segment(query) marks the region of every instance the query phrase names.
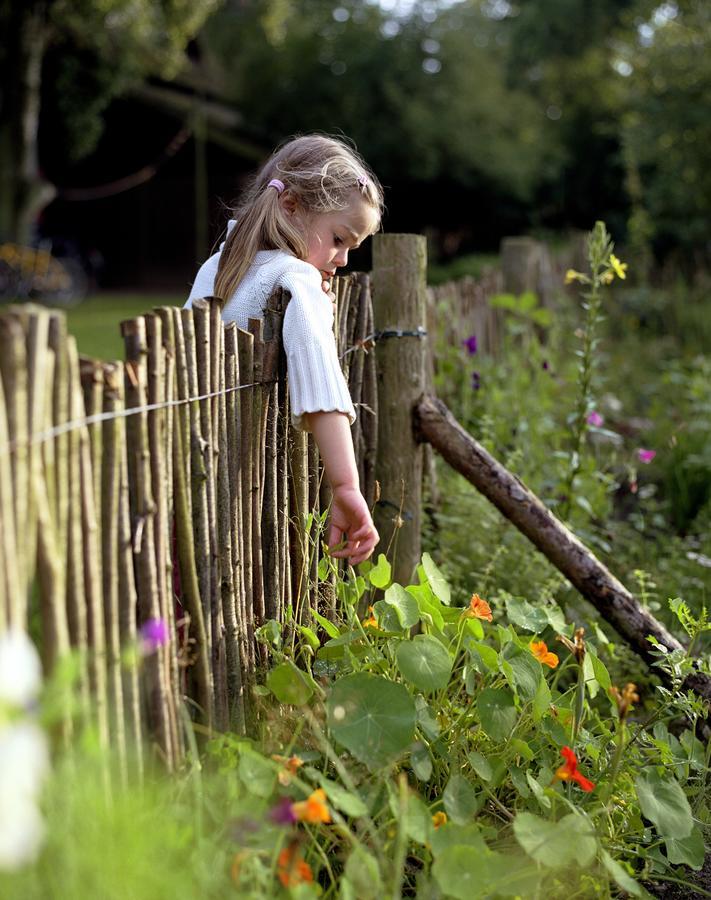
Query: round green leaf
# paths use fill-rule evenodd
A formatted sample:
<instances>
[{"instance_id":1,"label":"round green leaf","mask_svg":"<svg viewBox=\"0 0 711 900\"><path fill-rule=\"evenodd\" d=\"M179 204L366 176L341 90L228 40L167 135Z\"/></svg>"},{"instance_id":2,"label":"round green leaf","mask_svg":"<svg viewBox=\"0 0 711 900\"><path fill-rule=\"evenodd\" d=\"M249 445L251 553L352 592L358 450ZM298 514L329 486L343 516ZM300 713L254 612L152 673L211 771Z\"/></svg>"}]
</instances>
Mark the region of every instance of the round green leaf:
<instances>
[{"instance_id":1,"label":"round green leaf","mask_svg":"<svg viewBox=\"0 0 711 900\"><path fill-rule=\"evenodd\" d=\"M597 841L594 828L587 818L577 813L571 813L557 822L551 822L527 812L520 812L514 821L514 833L520 845L534 860L550 868L561 868L574 863L581 867L585 867L591 863L597 853Z\"/></svg>"},{"instance_id":2,"label":"round green leaf","mask_svg":"<svg viewBox=\"0 0 711 900\"><path fill-rule=\"evenodd\" d=\"M451 601L451 591L449 585L439 569L433 561L428 553L423 553L422 560L422 565L428 581L434 593L443 605L449 606Z\"/></svg>"},{"instance_id":3,"label":"round green leaf","mask_svg":"<svg viewBox=\"0 0 711 900\"><path fill-rule=\"evenodd\" d=\"M433 763L427 748L422 742L417 742L412 751L410 757L411 766L416 777L421 781L428 782L431 776L433 769Z\"/></svg>"},{"instance_id":4,"label":"round green leaf","mask_svg":"<svg viewBox=\"0 0 711 900\"><path fill-rule=\"evenodd\" d=\"M476 751L471 751L468 755L468 759L477 775L484 781L491 781L493 774L493 770L491 765L487 759L481 754Z\"/></svg>"},{"instance_id":5,"label":"round green leaf","mask_svg":"<svg viewBox=\"0 0 711 900\"><path fill-rule=\"evenodd\" d=\"M380 553L378 557L377 564L370 569L367 576L374 587L381 589L386 588L390 582L391 576L391 566L384 554Z\"/></svg>"},{"instance_id":6,"label":"round green leaf","mask_svg":"<svg viewBox=\"0 0 711 900\"><path fill-rule=\"evenodd\" d=\"M337 783L323 776L319 773L317 777L320 785L325 792L328 799L335 807L348 816L357 817L362 816L367 814L367 806L359 796L346 790Z\"/></svg>"},{"instance_id":7,"label":"round green leaf","mask_svg":"<svg viewBox=\"0 0 711 900\"><path fill-rule=\"evenodd\" d=\"M477 708L482 728L494 741L503 741L508 738L516 722L517 714L514 703L514 699L510 691L504 688L487 688L481 692L477 700Z\"/></svg>"},{"instance_id":8,"label":"round green leaf","mask_svg":"<svg viewBox=\"0 0 711 900\"><path fill-rule=\"evenodd\" d=\"M456 774L451 776L442 796L443 803L448 817L456 824L466 824L471 821L481 807L482 801L471 783L462 776Z\"/></svg>"},{"instance_id":9,"label":"round green leaf","mask_svg":"<svg viewBox=\"0 0 711 900\"><path fill-rule=\"evenodd\" d=\"M537 875L535 867L526 860L507 854L496 853L485 849L481 850L471 846L455 845L447 848L437 857L432 869L434 877L443 893L458 900L487 900L492 897L530 896L531 886Z\"/></svg>"},{"instance_id":10,"label":"round green leaf","mask_svg":"<svg viewBox=\"0 0 711 900\"><path fill-rule=\"evenodd\" d=\"M385 591L384 602L395 609L401 629L407 629L418 623L420 617L418 604L415 598L410 594L399 584L393 584Z\"/></svg>"},{"instance_id":11,"label":"round green leaf","mask_svg":"<svg viewBox=\"0 0 711 900\"><path fill-rule=\"evenodd\" d=\"M374 857L360 847L356 847L346 862L345 869L345 877L353 887L354 895L359 900L379 900L383 895L383 887L377 862Z\"/></svg>"},{"instance_id":12,"label":"round green leaf","mask_svg":"<svg viewBox=\"0 0 711 900\"><path fill-rule=\"evenodd\" d=\"M384 678L363 673L358 673L341 678L335 683L327 700L328 725L335 739L372 770L386 766L409 747L414 738L416 719L415 704L405 687Z\"/></svg>"},{"instance_id":13,"label":"round green leaf","mask_svg":"<svg viewBox=\"0 0 711 900\"><path fill-rule=\"evenodd\" d=\"M296 666L288 661L277 666L268 673L266 681L269 688L278 700L282 703L292 705L303 705L311 698L313 691L304 676Z\"/></svg>"},{"instance_id":14,"label":"round green leaf","mask_svg":"<svg viewBox=\"0 0 711 900\"><path fill-rule=\"evenodd\" d=\"M527 701L535 698L542 675L541 664L529 653L520 652L516 655L509 657L508 661L513 672L515 687L520 697Z\"/></svg>"},{"instance_id":15,"label":"round green leaf","mask_svg":"<svg viewBox=\"0 0 711 900\"><path fill-rule=\"evenodd\" d=\"M445 647L434 637L427 635L418 635L412 640L402 641L398 646L396 653L396 659L399 670L405 679L420 689L426 691L438 690L447 686L451 675L452 663L451 657Z\"/></svg>"},{"instance_id":16,"label":"round green leaf","mask_svg":"<svg viewBox=\"0 0 711 900\"><path fill-rule=\"evenodd\" d=\"M637 777L635 784L642 814L652 822L663 837L681 839L688 837L693 829L692 813L682 788L674 778L661 778L655 770L647 770Z\"/></svg>"},{"instance_id":17,"label":"round green leaf","mask_svg":"<svg viewBox=\"0 0 711 900\"><path fill-rule=\"evenodd\" d=\"M698 870L702 868L705 858L705 849L703 837L698 827L693 827L690 835L682 839L668 838L665 842L669 861L675 865L683 864Z\"/></svg>"}]
</instances>

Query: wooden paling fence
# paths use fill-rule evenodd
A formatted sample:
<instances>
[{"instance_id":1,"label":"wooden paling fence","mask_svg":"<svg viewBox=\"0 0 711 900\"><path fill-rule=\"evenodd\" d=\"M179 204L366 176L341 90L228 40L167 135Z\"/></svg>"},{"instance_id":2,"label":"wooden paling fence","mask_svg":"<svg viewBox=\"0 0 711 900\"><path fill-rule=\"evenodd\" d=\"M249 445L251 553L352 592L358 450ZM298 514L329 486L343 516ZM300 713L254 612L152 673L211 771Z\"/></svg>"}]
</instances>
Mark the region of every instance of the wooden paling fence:
<instances>
[{"instance_id":1,"label":"wooden paling fence","mask_svg":"<svg viewBox=\"0 0 711 900\"><path fill-rule=\"evenodd\" d=\"M312 438L292 428L280 331L288 294L276 292L263 320L251 320L248 332L222 322L217 301L197 301L192 310L164 307L122 324L126 361L109 363L79 357L62 313L32 306L10 307L0 318L0 630L16 625L36 633L47 673L72 651L77 651L80 705L94 717L101 743L141 762L141 746L150 739L171 769L180 763L186 749L185 715L210 728L245 731L253 713L251 687L264 657L254 632L267 620L307 622L312 608L329 617L336 606L333 588L318 582L318 512L329 504ZM343 365L359 415L353 433L362 486L369 503L374 503L377 412L375 361L368 349L374 328L368 275L336 278L336 334ZM157 619L165 623L167 639L151 654L125 652L142 646L141 627ZM68 742L75 722L74 710L66 708L59 730Z\"/></svg>"}]
</instances>

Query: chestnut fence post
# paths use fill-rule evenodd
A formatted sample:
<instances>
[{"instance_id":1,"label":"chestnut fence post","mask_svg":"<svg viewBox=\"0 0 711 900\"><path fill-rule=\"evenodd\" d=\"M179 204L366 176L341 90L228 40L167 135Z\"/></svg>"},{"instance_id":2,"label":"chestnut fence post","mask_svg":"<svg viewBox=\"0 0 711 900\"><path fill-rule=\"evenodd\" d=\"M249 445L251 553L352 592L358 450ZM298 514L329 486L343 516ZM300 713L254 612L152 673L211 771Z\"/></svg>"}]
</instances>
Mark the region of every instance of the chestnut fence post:
<instances>
[{"instance_id":1,"label":"chestnut fence post","mask_svg":"<svg viewBox=\"0 0 711 900\"><path fill-rule=\"evenodd\" d=\"M377 337L376 358L378 398L378 434L375 476L380 484L380 496L374 511L374 519L382 540L376 552L388 552L393 561L393 579L404 584L408 584L421 558L421 526L423 450L413 437L413 409L425 391L427 342L426 333L427 296L426 291L426 240L423 236L407 234L382 234L374 236L372 282L375 333Z\"/></svg>"}]
</instances>

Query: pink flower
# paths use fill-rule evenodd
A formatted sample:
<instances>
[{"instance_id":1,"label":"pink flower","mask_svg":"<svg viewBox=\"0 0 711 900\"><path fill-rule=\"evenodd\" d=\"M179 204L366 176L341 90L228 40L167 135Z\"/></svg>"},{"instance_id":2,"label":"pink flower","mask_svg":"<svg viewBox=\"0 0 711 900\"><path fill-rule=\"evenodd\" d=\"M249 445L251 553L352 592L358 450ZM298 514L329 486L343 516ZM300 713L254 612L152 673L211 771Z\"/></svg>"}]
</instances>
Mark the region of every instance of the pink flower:
<instances>
[{"instance_id":1,"label":"pink flower","mask_svg":"<svg viewBox=\"0 0 711 900\"><path fill-rule=\"evenodd\" d=\"M640 462L644 464L648 464L653 461L657 454L655 450L641 448L637 448L637 456Z\"/></svg>"},{"instance_id":2,"label":"pink flower","mask_svg":"<svg viewBox=\"0 0 711 900\"><path fill-rule=\"evenodd\" d=\"M154 652L168 640L168 631L165 620L153 618L146 621L141 627L139 633L142 645L141 649L144 655L148 655Z\"/></svg>"},{"instance_id":3,"label":"pink flower","mask_svg":"<svg viewBox=\"0 0 711 900\"><path fill-rule=\"evenodd\" d=\"M604 419L602 415L596 411L592 411L586 418L587 424L595 427L599 427L603 425Z\"/></svg>"}]
</instances>

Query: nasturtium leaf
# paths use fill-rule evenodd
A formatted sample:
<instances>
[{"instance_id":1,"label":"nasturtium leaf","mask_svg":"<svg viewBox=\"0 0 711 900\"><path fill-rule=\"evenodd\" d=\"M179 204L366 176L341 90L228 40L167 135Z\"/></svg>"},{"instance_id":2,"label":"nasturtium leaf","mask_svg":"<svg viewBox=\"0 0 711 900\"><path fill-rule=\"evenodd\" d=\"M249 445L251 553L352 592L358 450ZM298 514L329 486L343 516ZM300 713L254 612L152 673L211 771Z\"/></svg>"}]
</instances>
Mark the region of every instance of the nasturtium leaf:
<instances>
[{"instance_id":1,"label":"nasturtium leaf","mask_svg":"<svg viewBox=\"0 0 711 900\"><path fill-rule=\"evenodd\" d=\"M345 869L345 877L353 888L354 896L361 900L380 900L384 894L384 890L378 865L374 857L360 846L356 846L346 862Z\"/></svg>"},{"instance_id":2,"label":"nasturtium leaf","mask_svg":"<svg viewBox=\"0 0 711 900\"><path fill-rule=\"evenodd\" d=\"M467 757L475 772L482 780L487 782L491 780L493 775L493 770L491 765L487 759L481 754L476 751L471 751Z\"/></svg>"},{"instance_id":3,"label":"nasturtium leaf","mask_svg":"<svg viewBox=\"0 0 711 900\"><path fill-rule=\"evenodd\" d=\"M378 557L377 563L369 570L367 576L373 586L380 589L384 589L390 584L391 574L391 566L385 555L381 553Z\"/></svg>"},{"instance_id":4,"label":"nasturtium leaf","mask_svg":"<svg viewBox=\"0 0 711 900\"><path fill-rule=\"evenodd\" d=\"M527 799L531 796L531 791L528 785L524 771L516 766L511 766L509 770L509 775L515 789L522 798Z\"/></svg>"},{"instance_id":5,"label":"nasturtium leaf","mask_svg":"<svg viewBox=\"0 0 711 900\"><path fill-rule=\"evenodd\" d=\"M527 631L536 634L541 633L548 626L548 619L545 608L535 607L526 600L512 597L507 597L506 602L507 616L510 622Z\"/></svg>"},{"instance_id":6,"label":"nasturtium leaf","mask_svg":"<svg viewBox=\"0 0 711 900\"><path fill-rule=\"evenodd\" d=\"M534 795L540 806L545 809L551 809L551 800L546 794L544 789L541 784L528 770L525 774L527 783Z\"/></svg>"},{"instance_id":7,"label":"nasturtium leaf","mask_svg":"<svg viewBox=\"0 0 711 900\"><path fill-rule=\"evenodd\" d=\"M280 702L291 705L304 705L311 697L314 691L304 675L292 662L286 662L278 665L267 673L266 683L268 687Z\"/></svg>"},{"instance_id":8,"label":"nasturtium leaf","mask_svg":"<svg viewBox=\"0 0 711 900\"><path fill-rule=\"evenodd\" d=\"M373 771L386 766L406 750L414 740L416 713L414 701L404 686L385 678L364 673L358 673L338 679L331 689L326 702L328 725L335 739Z\"/></svg>"},{"instance_id":9,"label":"nasturtium leaf","mask_svg":"<svg viewBox=\"0 0 711 900\"><path fill-rule=\"evenodd\" d=\"M660 777L655 769L643 771L635 780L635 786L642 814L655 825L659 834L666 838L684 839L690 835L693 827L692 813L687 799L679 783L672 777Z\"/></svg>"},{"instance_id":10,"label":"nasturtium leaf","mask_svg":"<svg viewBox=\"0 0 711 900\"><path fill-rule=\"evenodd\" d=\"M498 671L499 665L499 657L497 651L488 644L472 642L469 646L470 651L476 651L484 665L491 671Z\"/></svg>"},{"instance_id":11,"label":"nasturtium leaf","mask_svg":"<svg viewBox=\"0 0 711 900\"><path fill-rule=\"evenodd\" d=\"M456 824L466 824L471 821L483 804L483 800L469 781L460 775L454 774L450 778L442 796L443 803L448 817Z\"/></svg>"},{"instance_id":12,"label":"nasturtium leaf","mask_svg":"<svg viewBox=\"0 0 711 900\"><path fill-rule=\"evenodd\" d=\"M320 774L317 777L320 785L325 792L328 799L334 807L346 815L353 817L357 817L367 814L367 807L363 800L355 794L346 790L339 784Z\"/></svg>"},{"instance_id":13,"label":"nasturtium leaf","mask_svg":"<svg viewBox=\"0 0 711 900\"><path fill-rule=\"evenodd\" d=\"M531 886L537 876L536 867L525 859L487 850L477 850L469 846L453 845L444 850L436 859L432 869L434 877L443 893L457 900L484 900L493 897L531 897Z\"/></svg>"},{"instance_id":14,"label":"nasturtium leaf","mask_svg":"<svg viewBox=\"0 0 711 900\"><path fill-rule=\"evenodd\" d=\"M246 749L241 751L237 769L239 777L248 791L257 797L266 798L271 796L276 782L276 774L273 764L257 753Z\"/></svg>"},{"instance_id":15,"label":"nasturtium leaf","mask_svg":"<svg viewBox=\"0 0 711 900\"><path fill-rule=\"evenodd\" d=\"M400 585L396 583L392 585L385 591L384 602L393 608L397 615L400 627L403 629L409 629L419 621L419 608L416 599L410 594Z\"/></svg>"},{"instance_id":16,"label":"nasturtium leaf","mask_svg":"<svg viewBox=\"0 0 711 900\"><path fill-rule=\"evenodd\" d=\"M481 622L478 618L467 617L463 624L465 634L468 633L477 640L480 641L484 638L484 630Z\"/></svg>"},{"instance_id":17,"label":"nasturtium leaf","mask_svg":"<svg viewBox=\"0 0 711 900\"><path fill-rule=\"evenodd\" d=\"M324 630L328 634L329 638L338 638L340 634L339 629L334 624L314 610L311 610L311 614L316 621Z\"/></svg>"},{"instance_id":18,"label":"nasturtium leaf","mask_svg":"<svg viewBox=\"0 0 711 900\"><path fill-rule=\"evenodd\" d=\"M665 842L669 862L675 865L684 864L696 870L702 869L705 858L705 850L703 837L699 829L694 825L690 834L684 838L667 838Z\"/></svg>"},{"instance_id":19,"label":"nasturtium leaf","mask_svg":"<svg viewBox=\"0 0 711 900\"><path fill-rule=\"evenodd\" d=\"M418 843L428 844L434 830L432 822L432 817L427 806L419 796L412 792L408 792L405 798L405 809L401 809L401 799L397 788L391 787L389 791L389 804L391 812L410 839Z\"/></svg>"},{"instance_id":20,"label":"nasturtium leaf","mask_svg":"<svg viewBox=\"0 0 711 900\"><path fill-rule=\"evenodd\" d=\"M427 635L418 635L412 640L401 641L396 650L396 659L398 668L405 679L420 689L426 691L440 690L447 686L452 671L452 660L446 648L434 637Z\"/></svg>"},{"instance_id":21,"label":"nasturtium leaf","mask_svg":"<svg viewBox=\"0 0 711 900\"><path fill-rule=\"evenodd\" d=\"M605 851L603 850L601 854L601 858L604 866L608 873L619 887L633 897L649 896L645 893L643 894L641 887L626 871L626 870Z\"/></svg>"},{"instance_id":22,"label":"nasturtium leaf","mask_svg":"<svg viewBox=\"0 0 711 900\"><path fill-rule=\"evenodd\" d=\"M529 745L529 744L521 739L516 738L509 741L509 750L517 755L522 756L525 760L529 761L533 760L535 754Z\"/></svg>"},{"instance_id":23,"label":"nasturtium leaf","mask_svg":"<svg viewBox=\"0 0 711 900\"><path fill-rule=\"evenodd\" d=\"M496 741L505 741L511 733L517 718L517 714L514 703L514 699L510 691L504 688L487 688L481 692L477 700L477 708L481 725L487 735Z\"/></svg>"},{"instance_id":24,"label":"nasturtium leaf","mask_svg":"<svg viewBox=\"0 0 711 900\"><path fill-rule=\"evenodd\" d=\"M583 868L589 865L595 857L598 847L595 830L591 822L582 814L572 813L555 822L551 822L531 813L523 811L518 813L513 824L514 833L520 845L533 859L549 868L561 868L574 863Z\"/></svg>"},{"instance_id":25,"label":"nasturtium leaf","mask_svg":"<svg viewBox=\"0 0 711 900\"><path fill-rule=\"evenodd\" d=\"M309 645L314 649L318 649L320 646L320 642L314 631L310 627L298 624L297 625L298 631L306 640Z\"/></svg>"},{"instance_id":26,"label":"nasturtium leaf","mask_svg":"<svg viewBox=\"0 0 711 900\"><path fill-rule=\"evenodd\" d=\"M421 742L417 742L411 751L410 760L413 771L417 779L424 782L428 782L432 774L433 768L432 760L429 752L426 746Z\"/></svg>"},{"instance_id":27,"label":"nasturtium leaf","mask_svg":"<svg viewBox=\"0 0 711 900\"><path fill-rule=\"evenodd\" d=\"M434 712L423 695L418 695L415 699L417 714L417 724L427 737L434 741L440 735L440 725Z\"/></svg>"},{"instance_id":28,"label":"nasturtium leaf","mask_svg":"<svg viewBox=\"0 0 711 900\"><path fill-rule=\"evenodd\" d=\"M478 852L487 853L488 849L480 827L475 821L464 825L457 824L449 821L433 831L431 838L432 853L436 857L449 847L456 846L464 846L473 848Z\"/></svg>"},{"instance_id":29,"label":"nasturtium leaf","mask_svg":"<svg viewBox=\"0 0 711 900\"><path fill-rule=\"evenodd\" d=\"M422 560L422 566L426 575L428 582L434 593L444 605L449 606L451 601L451 592L450 587L443 575L428 553L423 553Z\"/></svg>"},{"instance_id":30,"label":"nasturtium leaf","mask_svg":"<svg viewBox=\"0 0 711 900\"><path fill-rule=\"evenodd\" d=\"M515 655L507 655L508 661L513 671L513 677L516 691L523 700L533 700L536 696L539 685L542 679L542 671L541 664L529 653L520 652Z\"/></svg>"},{"instance_id":31,"label":"nasturtium leaf","mask_svg":"<svg viewBox=\"0 0 711 900\"><path fill-rule=\"evenodd\" d=\"M397 611L393 605L385 603L385 600L379 600L373 606L373 610L377 620L379 628L384 632L393 633L398 633L403 631Z\"/></svg>"},{"instance_id":32,"label":"nasturtium leaf","mask_svg":"<svg viewBox=\"0 0 711 900\"><path fill-rule=\"evenodd\" d=\"M427 583L422 585L409 585L405 590L416 599L422 620L440 631L444 629L444 621L441 610L441 605Z\"/></svg>"}]
</instances>

